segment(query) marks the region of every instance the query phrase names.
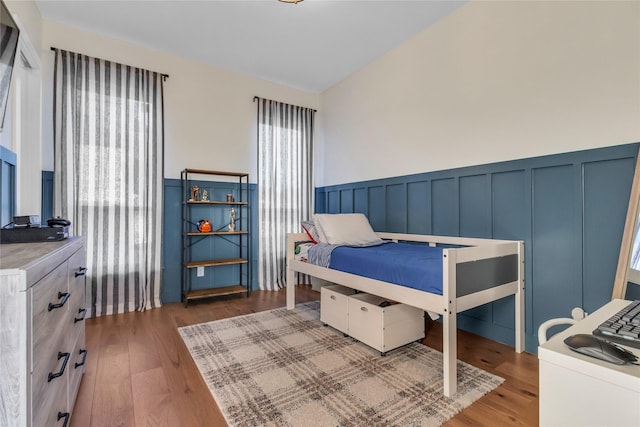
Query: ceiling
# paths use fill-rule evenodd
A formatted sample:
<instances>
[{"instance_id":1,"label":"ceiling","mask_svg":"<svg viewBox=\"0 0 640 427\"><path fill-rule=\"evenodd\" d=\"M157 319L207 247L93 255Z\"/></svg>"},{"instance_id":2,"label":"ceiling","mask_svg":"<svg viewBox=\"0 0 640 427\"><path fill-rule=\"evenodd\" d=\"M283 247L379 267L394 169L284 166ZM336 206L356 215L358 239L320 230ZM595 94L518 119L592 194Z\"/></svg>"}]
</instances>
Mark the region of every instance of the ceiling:
<instances>
[{"instance_id":1,"label":"ceiling","mask_svg":"<svg viewBox=\"0 0 640 427\"><path fill-rule=\"evenodd\" d=\"M167 1L35 0L44 19L61 23L244 74L312 92L322 92L461 6L466 1L388 1L306 0L297 4L288 4L273 0L198 1L180 0Z\"/></svg>"}]
</instances>

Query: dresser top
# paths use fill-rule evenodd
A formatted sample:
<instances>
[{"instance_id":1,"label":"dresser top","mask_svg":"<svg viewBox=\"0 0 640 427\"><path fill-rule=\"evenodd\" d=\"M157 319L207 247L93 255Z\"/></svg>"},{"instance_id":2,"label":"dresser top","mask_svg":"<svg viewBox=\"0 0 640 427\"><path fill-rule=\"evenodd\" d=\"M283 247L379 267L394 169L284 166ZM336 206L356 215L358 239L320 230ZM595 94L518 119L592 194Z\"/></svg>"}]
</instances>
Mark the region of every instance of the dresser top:
<instances>
[{"instance_id":1,"label":"dresser top","mask_svg":"<svg viewBox=\"0 0 640 427\"><path fill-rule=\"evenodd\" d=\"M592 313L576 324L554 335L544 344L538 347L538 358L561 367L610 383L636 391L640 391L640 366L632 364L617 365L575 352L569 349L563 340L569 336L580 333L590 334L602 323L622 309L632 301L614 299ZM624 347L640 357L640 348Z\"/></svg>"},{"instance_id":2,"label":"dresser top","mask_svg":"<svg viewBox=\"0 0 640 427\"><path fill-rule=\"evenodd\" d=\"M84 245L84 237L70 237L64 240L53 242L25 243L0 244L0 276L4 276L18 274L23 271L26 276L26 286L30 286L43 276L39 272L48 270L42 264L50 264L48 271L63 262Z\"/></svg>"}]
</instances>

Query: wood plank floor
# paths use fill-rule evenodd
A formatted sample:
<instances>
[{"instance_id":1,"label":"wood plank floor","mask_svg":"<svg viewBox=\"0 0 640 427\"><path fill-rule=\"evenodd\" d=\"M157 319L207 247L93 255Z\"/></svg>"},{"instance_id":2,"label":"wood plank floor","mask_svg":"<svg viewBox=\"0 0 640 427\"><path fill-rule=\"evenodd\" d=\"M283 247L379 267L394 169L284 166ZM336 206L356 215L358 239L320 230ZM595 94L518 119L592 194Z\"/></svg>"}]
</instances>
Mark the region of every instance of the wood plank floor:
<instances>
[{"instance_id":1,"label":"wood plank floor","mask_svg":"<svg viewBox=\"0 0 640 427\"><path fill-rule=\"evenodd\" d=\"M192 303L186 310L182 304L168 304L154 310L107 316L87 320L86 331L88 354L86 371L81 385L71 421L71 427L102 426L187 426L226 426L224 419L177 332L177 327L262 311L284 306L286 298L285 289L278 292L254 291L250 297L232 296ZM517 354L509 347L463 331L458 331L458 359L505 378L505 383L479 400L445 424L445 426L538 426L538 358L528 353ZM429 321L429 331L423 343L437 350L442 351L442 332L440 324ZM298 303L319 299L319 294L306 285L300 285L296 293Z\"/></svg>"}]
</instances>

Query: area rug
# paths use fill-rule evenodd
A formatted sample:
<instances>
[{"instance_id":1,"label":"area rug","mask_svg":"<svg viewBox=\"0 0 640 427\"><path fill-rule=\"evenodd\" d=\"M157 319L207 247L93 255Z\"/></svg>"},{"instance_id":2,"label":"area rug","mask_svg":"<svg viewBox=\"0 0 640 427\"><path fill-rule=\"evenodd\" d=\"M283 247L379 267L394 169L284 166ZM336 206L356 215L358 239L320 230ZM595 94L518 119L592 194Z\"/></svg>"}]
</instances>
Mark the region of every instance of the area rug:
<instances>
[{"instance_id":1,"label":"area rug","mask_svg":"<svg viewBox=\"0 0 640 427\"><path fill-rule=\"evenodd\" d=\"M289 311L284 308L179 328L182 337L228 424L233 426L439 426L476 400L502 383L503 379L458 360L458 392L452 399L443 396L442 354L419 343L412 343L381 356L379 352L321 323L319 319L319 301L297 305L295 310Z\"/></svg>"}]
</instances>

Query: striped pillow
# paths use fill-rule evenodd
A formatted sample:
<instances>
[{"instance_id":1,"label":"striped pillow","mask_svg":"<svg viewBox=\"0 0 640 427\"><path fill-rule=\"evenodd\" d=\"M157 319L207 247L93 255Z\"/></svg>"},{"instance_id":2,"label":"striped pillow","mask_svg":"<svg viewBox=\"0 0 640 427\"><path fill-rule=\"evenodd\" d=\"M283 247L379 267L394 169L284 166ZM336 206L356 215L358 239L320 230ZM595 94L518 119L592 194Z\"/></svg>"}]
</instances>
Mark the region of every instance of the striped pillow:
<instances>
[{"instance_id":1,"label":"striped pillow","mask_svg":"<svg viewBox=\"0 0 640 427\"><path fill-rule=\"evenodd\" d=\"M319 236L317 230L313 221L301 221L301 225L313 243L318 243L319 239Z\"/></svg>"}]
</instances>

